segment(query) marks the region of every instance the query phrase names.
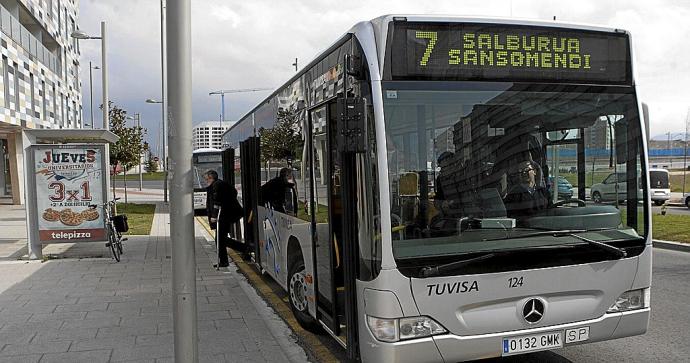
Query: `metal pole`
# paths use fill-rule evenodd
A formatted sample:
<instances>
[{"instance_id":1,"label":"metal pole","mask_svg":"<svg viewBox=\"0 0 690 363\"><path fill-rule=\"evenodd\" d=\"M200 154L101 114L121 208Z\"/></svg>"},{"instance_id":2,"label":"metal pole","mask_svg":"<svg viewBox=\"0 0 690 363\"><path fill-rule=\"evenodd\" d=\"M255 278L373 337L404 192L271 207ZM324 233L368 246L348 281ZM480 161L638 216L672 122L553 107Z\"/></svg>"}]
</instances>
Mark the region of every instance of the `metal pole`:
<instances>
[{"instance_id":1,"label":"metal pole","mask_svg":"<svg viewBox=\"0 0 690 363\"><path fill-rule=\"evenodd\" d=\"M220 128L222 131L223 123L225 120L225 109L224 96L224 92L221 92L221 101L222 105L221 110L221 121L219 126ZM211 131L211 139L210 137L211 145L209 146L213 147L213 136L214 134L212 130ZM221 130L221 134L222 136L222 132Z\"/></svg>"},{"instance_id":2,"label":"metal pole","mask_svg":"<svg viewBox=\"0 0 690 363\"><path fill-rule=\"evenodd\" d=\"M166 32L170 41L166 56L170 61L169 65L168 80L170 87L170 117L173 127L169 132L170 150L170 166L172 172L170 210L170 233L172 244L172 291L174 343L174 362L198 362L198 350L195 241L194 232L194 222L192 164L192 92L191 35L191 0L170 0L170 6L165 10L170 12L166 22Z\"/></svg>"},{"instance_id":3,"label":"metal pole","mask_svg":"<svg viewBox=\"0 0 690 363\"><path fill-rule=\"evenodd\" d=\"M667 134L667 147L669 155L669 163L668 168L671 169L672 167L672 163L671 140L671 134L669 131Z\"/></svg>"},{"instance_id":4,"label":"metal pole","mask_svg":"<svg viewBox=\"0 0 690 363\"><path fill-rule=\"evenodd\" d=\"M93 102L93 90L92 69L92 63L90 60L89 65L89 73L90 93L90 107L91 125L92 129L95 129L94 121Z\"/></svg>"},{"instance_id":5,"label":"metal pole","mask_svg":"<svg viewBox=\"0 0 690 363\"><path fill-rule=\"evenodd\" d=\"M143 180L141 164L142 154L140 151L139 155L139 159L138 162L139 166L138 170L139 174L139 191L142 191L143 185ZM137 124L137 129L139 133L141 133L140 118L140 113L138 113L134 116L136 116Z\"/></svg>"},{"instance_id":6,"label":"metal pole","mask_svg":"<svg viewBox=\"0 0 690 363\"><path fill-rule=\"evenodd\" d=\"M166 0L161 0L161 51L162 87L162 124L163 131L162 144L162 155L163 159L162 163L164 174L163 188L164 190L164 203L168 204L168 163L167 142L168 132L167 128L168 120L168 106L167 83L167 47L166 24Z\"/></svg>"},{"instance_id":7,"label":"metal pole","mask_svg":"<svg viewBox=\"0 0 690 363\"><path fill-rule=\"evenodd\" d=\"M224 96L224 92L221 92L221 124L225 119L225 109Z\"/></svg>"},{"instance_id":8,"label":"metal pole","mask_svg":"<svg viewBox=\"0 0 690 363\"><path fill-rule=\"evenodd\" d=\"M102 53L102 64L101 68L102 76L102 82L103 116L103 129L109 130L109 110L108 87L108 68L107 64L106 29L106 23L104 20L101 24L101 31Z\"/></svg>"},{"instance_id":9,"label":"metal pole","mask_svg":"<svg viewBox=\"0 0 690 363\"><path fill-rule=\"evenodd\" d=\"M688 171L688 126L690 126L690 109L688 109L688 113L685 117L685 135L683 135L683 141L685 141L683 144L683 193L682 198L685 198L685 176Z\"/></svg>"}]
</instances>

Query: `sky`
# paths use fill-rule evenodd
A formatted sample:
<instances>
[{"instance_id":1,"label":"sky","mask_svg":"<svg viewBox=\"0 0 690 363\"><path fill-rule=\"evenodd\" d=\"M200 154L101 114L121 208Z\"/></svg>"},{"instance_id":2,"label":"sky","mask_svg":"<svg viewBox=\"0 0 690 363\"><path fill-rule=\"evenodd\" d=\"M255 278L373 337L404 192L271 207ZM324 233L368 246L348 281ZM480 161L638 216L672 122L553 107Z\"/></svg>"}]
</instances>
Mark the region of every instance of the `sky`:
<instances>
[{"instance_id":1,"label":"sky","mask_svg":"<svg viewBox=\"0 0 690 363\"><path fill-rule=\"evenodd\" d=\"M209 92L222 89L273 88L280 86L295 73L293 62L297 57L299 66L305 65L359 21L369 20L384 14L444 14L468 16L487 16L550 20L555 16L558 21L593 24L625 29L632 33L639 98L650 106L651 136L672 132L683 132L690 107L690 91L684 87L690 83L690 20L690 1L684 0L581 0L568 2L539 0L441 0L437 1L385 0L370 1L360 0L339 1L331 0L192 0L193 123L220 119L221 110L220 96L209 96ZM89 34L98 35L101 21L107 22L109 93L111 101L131 114L140 113L143 127L148 130L147 139L155 150L160 134L161 106L144 103L147 98L161 99L160 2L156 0L80 0L79 26ZM237 120L270 94L270 91L225 94L226 120ZM89 61L100 65L101 51L99 40L81 41L81 55L84 115L90 117ZM100 121L101 75L99 70L93 70L94 118Z\"/></svg>"}]
</instances>

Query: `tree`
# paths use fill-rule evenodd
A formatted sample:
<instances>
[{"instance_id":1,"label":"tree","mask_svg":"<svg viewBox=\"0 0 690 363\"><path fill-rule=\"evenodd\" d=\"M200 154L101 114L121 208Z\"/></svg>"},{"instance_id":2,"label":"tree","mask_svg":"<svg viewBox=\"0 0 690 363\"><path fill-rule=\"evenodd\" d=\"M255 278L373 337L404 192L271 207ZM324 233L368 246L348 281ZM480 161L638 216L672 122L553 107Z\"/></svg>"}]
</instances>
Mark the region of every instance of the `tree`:
<instances>
[{"instance_id":1,"label":"tree","mask_svg":"<svg viewBox=\"0 0 690 363\"><path fill-rule=\"evenodd\" d=\"M146 166L146 171L149 173L154 173L158 171L158 163L155 161L153 156L150 150L149 149L148 154Z\"/></svg>"},{"instance_id":2,"label":"tree","mask_svg":"<svg viewBox=\"0 0 690 363\"><path fill-rule=\"evenodd\" d=\"M110 164L113 168L113 175L116 175L115 171L118 164L122 166L125 172L125 203L127 198L126 191L126 171L135 165L140 162L140 156L144 150L144 145L143 141L144 133L144 129L139 126L128 127L126 124L127 112L110 101L109 115L110 131L118 136L119 140L115 143L110 143ZM115 197L115 188L113 182L113 194Z\"/></svg>"},{"instance_id":3,"label":"tree","mask_svg":"<svg viewBox=\"0 0 690 363\"><path fill-rule=\"evenodd\" d=\"M259 133L261 144L262 157L266 163L275 160L286 160L290 166L293 160L300 154L303 147L303 142L301 134L301 123L297 112L290 110L279 109L277 115L277 121L274 127L269 129L265 128L260 128Z\"/></svg>"}]
</instances>

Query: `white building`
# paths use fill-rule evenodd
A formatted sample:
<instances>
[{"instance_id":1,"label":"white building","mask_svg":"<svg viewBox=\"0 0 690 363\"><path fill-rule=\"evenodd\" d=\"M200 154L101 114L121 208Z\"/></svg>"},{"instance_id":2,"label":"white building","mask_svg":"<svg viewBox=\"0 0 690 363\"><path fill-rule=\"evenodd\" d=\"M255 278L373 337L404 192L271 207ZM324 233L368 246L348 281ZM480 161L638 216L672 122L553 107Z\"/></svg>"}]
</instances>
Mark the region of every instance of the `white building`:
<instances>
[{"instance_id":1,"label":"white building","mask_svg":"<svg viewBox=\"0 0 690 363\"><path fill-rule=\"evenodd\" d=\"M222 148L221 139L223 133L229 129L234 123L229 121L222 122L218 121L208 121L206 122L202 122L196 125L193 130L193 149L195 150L203 148L215 148L220 149Z\"/></svg>"},{"instance_id":2,"label":"white building","mask_svg":"<svg viewBox=\"0 0 690 363\"><path fill-rule=\"evenodd\" d=\"M78 41L69 35L78 28L79 0L0 0L0 48L2 55L0 66L0 203L21 204L20 186L24 182L21 164L23 147L21 133L22 128L39 129L82 128L82 108L79 57L80 53Z\"/></svg>"}]
</instances>

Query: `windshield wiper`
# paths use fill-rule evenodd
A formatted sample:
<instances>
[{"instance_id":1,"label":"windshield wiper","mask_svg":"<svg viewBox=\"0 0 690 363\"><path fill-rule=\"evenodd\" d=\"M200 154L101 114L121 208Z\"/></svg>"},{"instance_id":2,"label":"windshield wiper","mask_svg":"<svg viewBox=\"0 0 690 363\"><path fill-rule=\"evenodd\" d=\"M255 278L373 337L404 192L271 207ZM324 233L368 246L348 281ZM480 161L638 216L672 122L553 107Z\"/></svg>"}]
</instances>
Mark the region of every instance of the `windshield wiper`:
<instances>
[{"instance_id":1,"label":"windshield wiper","mask_svg":"<svg viewBox=\"0 0 690 363\"><path fill-rule=\"evenodd\" d=\"M429 277L436 276L444 272L453 270L459 267L465 266L475 262L481 261L495 257L498 254L494 252L490 252L480 256L453 262L435 266L428 266L421 269L421 273L422 277Z\"/></svg>"},{"instance_id":2,"label":"windshield wiper","mask_svg":"<svg viewBox=\"0 0 690 363\"><path fill-rule=\"evenodd\" d=\"M547 230L541 231L503 238L488 240L486 241L516 239L547 235L557 237L569 236L580 240L600 249L611 253L619 258L623 258L627 256L627 252L623 249L613 246L603 242L597 241L579 235L576 233L580 233L596 231L611 230L607 228L608 229L593 229L587 230L583 229L577 230Z\"/></svg>"},{"instance_id":3,"label":"windshield wiper","mask_svg":"<svg viewBox=\"0 0 690 363\"><path fill-rule=\"evenodd\" d=\"M570 232L569 236L576 238L582 241L586 242L590 245L612 253L618 257L623 258L627 256L627 252L623 249L613 246L603 242L593 240L586 238Z\"/></svg>"},{"instance_id":4,"label":"windshield wiper","mask_svg":"<svg viewBox=\"0 0 690 363\"><path fill-rule=\"evenodd\" d=\"M551 236L555 237L568 236L574 233L581 233L586 232L589 230L581 229L574 230L542 230L535 232L528 233L517 235L509 236L501 238L486 239L482 241L493 241L526 238L540 236Z\"/></svg>"},{"instance_id":5,"label":"windshield wiper","mask_svg":"<svg viewBox=\"0 0 690 363\"><path fill-rule=\"evenodd\" d=\"M452 262L440 265L423 267L420 271L421 277L431 277L440 275L443 273L478 262L490 259L499 256L517 252L523 252L533 250L560 249L565 248L573 248L577 246L572 245L551 245L501 250L486 253L479 256ZM612 254L619 258L627 257L627 252L623 249L598 241L593 240L577 235L576 233L588 232L585 230L559 230L557 231L541 231L519 236L509 237L505 239L529 237L534 236L551 235L555 237L562 237L567 236L575 238L587 243L591 246Z\"/></svg>"}]
</instances>

